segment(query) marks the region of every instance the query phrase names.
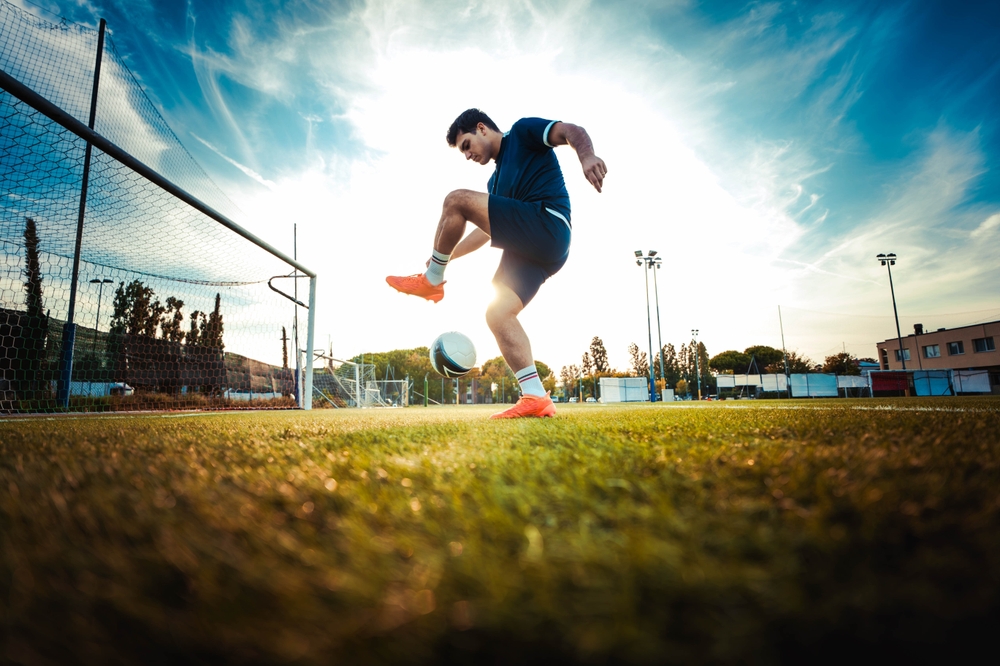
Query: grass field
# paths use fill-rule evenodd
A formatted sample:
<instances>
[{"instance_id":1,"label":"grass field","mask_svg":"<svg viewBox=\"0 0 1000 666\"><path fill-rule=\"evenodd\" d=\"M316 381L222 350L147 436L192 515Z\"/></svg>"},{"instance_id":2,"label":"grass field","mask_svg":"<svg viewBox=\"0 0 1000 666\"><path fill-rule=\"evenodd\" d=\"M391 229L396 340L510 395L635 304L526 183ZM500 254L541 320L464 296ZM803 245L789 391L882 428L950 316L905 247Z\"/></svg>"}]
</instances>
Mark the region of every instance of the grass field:
<instances>
[{"instance_id":1,"label":"grass field","mask_svg":"<svg viewBox=\"0 0 1000 666\"><path fill-rule=\"evenodd\" d=\"M11 663L236 663L367 664L390 663L798 663L858 659L884 649L892 662L963 661L963 651L990 644L1000 618L1000 399L936 399L734 402L694 405L564 405L555 420L489 422L489 407L386 410L62 417L0 421L0 657Z\"/></svg>"}]
</instances>

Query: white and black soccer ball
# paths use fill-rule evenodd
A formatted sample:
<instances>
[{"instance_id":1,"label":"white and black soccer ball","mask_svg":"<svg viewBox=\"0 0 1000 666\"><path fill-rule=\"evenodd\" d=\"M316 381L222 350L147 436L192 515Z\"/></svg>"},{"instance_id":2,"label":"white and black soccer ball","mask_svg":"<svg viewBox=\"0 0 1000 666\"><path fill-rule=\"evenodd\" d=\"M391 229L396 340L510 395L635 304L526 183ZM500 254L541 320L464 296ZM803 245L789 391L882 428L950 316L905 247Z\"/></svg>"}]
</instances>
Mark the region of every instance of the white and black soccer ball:
<instances>
[{"instance_id":1,"label":"white and black soccer ball","mask_svg":"<svg viewBox=\"0 0 1000 666\"><path fill-rule=\"evenodd\" d=\"M446 378L459 378L469 373L475 365L476 359L476 351L471 339L459 332L452 331L441 334L434 341L429 350L430 361L435 371Z\"/></svg>"}]
</instances>

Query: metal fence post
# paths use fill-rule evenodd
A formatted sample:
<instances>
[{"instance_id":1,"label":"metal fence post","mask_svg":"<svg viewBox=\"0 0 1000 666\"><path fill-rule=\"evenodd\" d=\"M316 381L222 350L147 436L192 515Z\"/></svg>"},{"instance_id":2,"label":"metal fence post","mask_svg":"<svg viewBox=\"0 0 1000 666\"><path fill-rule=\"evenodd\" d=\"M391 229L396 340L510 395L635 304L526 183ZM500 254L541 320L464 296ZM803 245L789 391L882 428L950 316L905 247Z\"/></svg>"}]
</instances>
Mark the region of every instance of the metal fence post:
<instances>
[{"instance_id":1,"label":"metal fence post","mask_svg":"<svg viewBox=\"0 0 1000 666\"><path fill-rule=\"evenodd\" d=\"M92 143L87 141L85 151L73 263L67 319L64 325L60 361L59 379L57 386L57 401L60 406L68 409L70 400L73 360L76 334L75 311L82 243L82 239L92 150ZM88 127L94 129L106 24L105 18L100 21Z\"/></svg>"}]
</instances>

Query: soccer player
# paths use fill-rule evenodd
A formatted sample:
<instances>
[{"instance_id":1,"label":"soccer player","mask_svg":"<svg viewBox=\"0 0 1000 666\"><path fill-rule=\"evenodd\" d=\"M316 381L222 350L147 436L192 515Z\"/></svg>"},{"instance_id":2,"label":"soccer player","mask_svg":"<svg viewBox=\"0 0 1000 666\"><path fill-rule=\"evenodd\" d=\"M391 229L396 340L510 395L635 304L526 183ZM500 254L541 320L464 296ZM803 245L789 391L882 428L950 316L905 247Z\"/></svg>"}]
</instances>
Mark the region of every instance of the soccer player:
<instances>
[{"instance_id":1,"label":"soccer player","mask_svg":"<svg viewBox=\"0 0 1000 666\"><path fill-rule=\"evenodd\" d=\"M488 242L504 251L493 282L498 296L487 308L486 319L504 358L519 381L522 396L515 405L491 418L547 417L555 414L555 406L543 387L535 366L528 337L517 318L545 281L561 269L568 258L572 230L569 198L561 170L552 148L568 144L576 151L586 178L599 193L608 169L603 160L595 155L589 134L578 125L536 118L521 118L504 134L486 114L475 108L463 112L448 129L447 141L467 158L485 166L495 161L495 169L487 184L488 193L457 189L446 196L426 272L418 275L386 277L388 284L399 291L437 302L444 298L444 271L450 261L475 251ZM464 238L467 221L475 226Z\"/></svg>"}]
</instances>

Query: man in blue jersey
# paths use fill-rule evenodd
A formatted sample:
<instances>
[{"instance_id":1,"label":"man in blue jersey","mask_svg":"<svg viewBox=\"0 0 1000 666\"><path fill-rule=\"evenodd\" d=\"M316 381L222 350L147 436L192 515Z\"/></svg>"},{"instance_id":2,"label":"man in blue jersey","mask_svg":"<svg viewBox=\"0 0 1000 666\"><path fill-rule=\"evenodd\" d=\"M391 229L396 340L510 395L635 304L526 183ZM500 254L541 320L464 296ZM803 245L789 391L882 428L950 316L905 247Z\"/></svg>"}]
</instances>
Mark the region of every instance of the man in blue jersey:
<instances>
[{"instance_id":1,"label":"man in blue jersey","mask_svg":"<svg viewBox=\"0 0 1000 666\"><path fill-rule=\"evenodd\" d=\"M599 193L608 167L595 153L589 136L583 128L566 122L523 117L504 134L484 112L471 108L460 115L451 126L446 137L450 146L457 147L466 158L486 166L493 160L496 168L488 183L488 193L457 189L446 196L426 273L385 278L396 290L437 302L444 298L444 271L450 260L469 254L489 242L504 251L493 281L498 297L487 307L487 320L505 360L520 382L522 396L516 405L492 418L542 417L555 415L554 405L543 388L532 357L530 342L517 317L537 292L542 283L562 268L568 257L572 229L570 203L561 170L552 148L567 144L575 149L586 178ZM467 221L474 224L473 231L463 238Z\"/></svg>"}]
</instances>

